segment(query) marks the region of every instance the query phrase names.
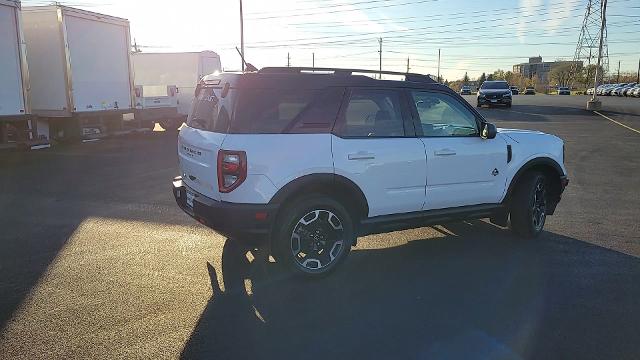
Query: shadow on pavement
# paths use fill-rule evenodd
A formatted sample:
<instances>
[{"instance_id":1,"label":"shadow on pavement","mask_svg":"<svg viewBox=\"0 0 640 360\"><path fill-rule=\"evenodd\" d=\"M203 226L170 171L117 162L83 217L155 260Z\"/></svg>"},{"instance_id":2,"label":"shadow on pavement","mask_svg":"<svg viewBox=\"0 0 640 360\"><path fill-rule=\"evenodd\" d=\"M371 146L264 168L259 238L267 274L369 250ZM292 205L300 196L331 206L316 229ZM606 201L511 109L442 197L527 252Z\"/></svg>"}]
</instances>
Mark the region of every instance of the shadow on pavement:
<instances>
[{"instance_id":1,"label":"shadow on pavement","mask_svg":"<svg viewBox=\"0 0 640 360\"><path fill-rule=\"evenodd\" d=\"M289 276L264 258L260 250L243 248L231 238L225 243L222 262L224 292L218 284L215 267L206 264L212 280L212 296L182 352L182 358L250 358L273 359L299 357L307 359L347 358L446 359L593 358L608 359L634 358L640 351L640 305L640 259L551 233L545 233L538 239L527 243L511 237L510 232L481 221L446 225L449 235L440 238L410 241L402 246L383 249L354 250L345 264L327 278L311 281ZM248 261L248 252L255 258Z\"/></svg>"},{"instance_id":2,"label":"shadow on pavement","mask_svg":"<svg viewBox=\"0 0 640 360\"><path fill-rule=\"evenodd\" d=\"M89 217L123 218L127 220L152 221L167 223L191 223L176 207L169 187L171 179L177 172L175 165L167 168L167 159L176 158L176 146L175 135L160 134L140 136L133 141L127 137L110 139L93 143L65 145L50 149L32 152L0 152L0 299L0 330L5 326L80 224ZM140 149L149 149L153 154L145 153ZM170 213L165 209L176 209Z\"/></svg>"}]
</instances>

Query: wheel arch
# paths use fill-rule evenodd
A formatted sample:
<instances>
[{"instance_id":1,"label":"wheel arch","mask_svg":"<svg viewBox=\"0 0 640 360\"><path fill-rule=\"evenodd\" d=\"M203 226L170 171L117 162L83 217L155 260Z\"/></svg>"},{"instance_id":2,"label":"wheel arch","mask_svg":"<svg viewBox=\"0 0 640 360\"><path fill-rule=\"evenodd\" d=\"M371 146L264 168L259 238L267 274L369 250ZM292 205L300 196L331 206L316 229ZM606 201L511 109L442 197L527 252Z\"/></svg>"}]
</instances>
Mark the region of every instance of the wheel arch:
<instances>
[{"instance_id":1,"label":"wheel arch","mask_svg":"<svg viewBox=\"0 0 640 360\"><path fill-rule=\"evenodd\" d=\"M562 168L558 162L551 158L547 157L538 157L528 161L516 172L511 181L507 190L503 203L509 204L512 198L513 192L526 173L533 171L539 171L546 175L550 182L550 188L549 199L553 201L549 209L549 215L553 214L555 207L559 201L562 190L562 177L565 176Z\"/></svg>"},{"instance_id":2,"label":"wheel arch","mask_svg":"<svg viewBox=\"0 0 640 360\"><path fill-rule=\"evenodd\" d=\"M277 191L275 195L270 199L269 204L284 204L291 200L301 196L313 193L318 193L327 195L342 203L345 207L354 212L357 217L357 221L368 216L369 210L368 202L362 190L351 180L341 175L328 173L320 173L301 176L291 181Z\"/></svg>"}]
</instances>

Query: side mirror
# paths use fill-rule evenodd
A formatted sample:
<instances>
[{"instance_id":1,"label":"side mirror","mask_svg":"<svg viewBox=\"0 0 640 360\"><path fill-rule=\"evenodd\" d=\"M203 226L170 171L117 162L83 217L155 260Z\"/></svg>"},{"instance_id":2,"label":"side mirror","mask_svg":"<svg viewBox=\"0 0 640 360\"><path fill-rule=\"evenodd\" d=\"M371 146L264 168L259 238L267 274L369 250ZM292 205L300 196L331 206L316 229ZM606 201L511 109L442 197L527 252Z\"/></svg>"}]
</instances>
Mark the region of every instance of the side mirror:
<instances>
[{"instance_id":1,"label":"side mirror","mask_svg":"<svg viewBox=\"0 0 640 360\"><path fill-rule=\"evenodd\" d=\"M476 87L476 91L479 91L479 87Z\"/></svg>"},{"instance_id":2,"label":"side mirror","mask_svg":"<svg viewBox=\"0 0 640 360\"><path fill-rule=\"evenodd\" d=\"M495 125L491 123L487 122L484 122L482 126L481 137L484 139L493 139L496 137L497 133L497 129Z\"/></svg>"}]
</instances>

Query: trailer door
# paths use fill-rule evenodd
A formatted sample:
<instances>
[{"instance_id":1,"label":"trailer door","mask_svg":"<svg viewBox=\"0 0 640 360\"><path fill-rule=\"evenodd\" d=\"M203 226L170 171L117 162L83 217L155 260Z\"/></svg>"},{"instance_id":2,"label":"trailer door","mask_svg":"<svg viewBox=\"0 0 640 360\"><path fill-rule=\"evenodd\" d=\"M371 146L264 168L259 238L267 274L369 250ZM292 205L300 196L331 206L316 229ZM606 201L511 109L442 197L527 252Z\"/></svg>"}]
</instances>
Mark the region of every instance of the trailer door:
<instances>
[{"instance_id":1,"label":"trailer door","mask_svg":"<svg viewBox=\"0 0 640 360\"><path fill-rule=\"evenodd\" d=\"M75 111L84 112L132 108L131 99L132 90L130 79L128 39L129 35L125 26L67 15L65 19L70 58L73 96Z\"/></svg>"},{"instance_id":2,"label":"trailer door","mask_svg":"<svg viewBox=\"0 0 640 360\"><path fill-rule=\"evenodd\" d=\"M23 114L25 109L22 88L22 79L20 61L20 53L16 20L16 9L12 6L0 5L0 39L0 116L5 115L16 115Z\"/></svg>"}]
</instances>

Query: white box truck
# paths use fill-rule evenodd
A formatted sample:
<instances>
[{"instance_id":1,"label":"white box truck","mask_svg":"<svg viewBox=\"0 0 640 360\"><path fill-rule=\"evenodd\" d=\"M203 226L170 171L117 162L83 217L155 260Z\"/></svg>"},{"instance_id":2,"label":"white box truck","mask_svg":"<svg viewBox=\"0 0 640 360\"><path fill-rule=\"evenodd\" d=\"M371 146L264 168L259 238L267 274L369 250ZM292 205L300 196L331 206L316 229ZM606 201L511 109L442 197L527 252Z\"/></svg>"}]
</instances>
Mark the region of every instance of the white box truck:
<instances>
[{"instance_id":1,"label":"white box truck","mask_svg":"<svg viewBox=\"0 0 640 360\"><path fill-rule=\"evenodd\" d=\"M29 74L26 59L26 53L21 28L20 1L6 0L0 0L0 148L10 147L35 140L35 136L30 112L29 91Z\"/></svg>"},{"instance_id":2,"label":"white box truck","mask_svg":"<svg viewBox=\"0 0 640 360\"><path fill-rule=\"evenodd\" d=\"M137 52L132 55L136 86L157 86L164 87L172 85L176 86L178 105L177 110L180 117L159 121L160 125L167 130L175 130L180 127L188 115L198 81L204 76L221 70L221 64L219 55L212 51L204 51L200 52L156 53Z\"/></svg>"},{"instance_id":3,"label":"white box truck","mask_svg":"<svg viewBox=\"0 0 640 360\"><path fill-rule=\"evenodd\" d=\"M60 5L47 6L23 7L23 27L27 48L31 88L31 97L33 113L38 116L38 133L49 138L61 140L98 136L121 130L123 113L133 113L133 78L130 51L130 33L128 20Z\"/></svg>"}]
</instances>

